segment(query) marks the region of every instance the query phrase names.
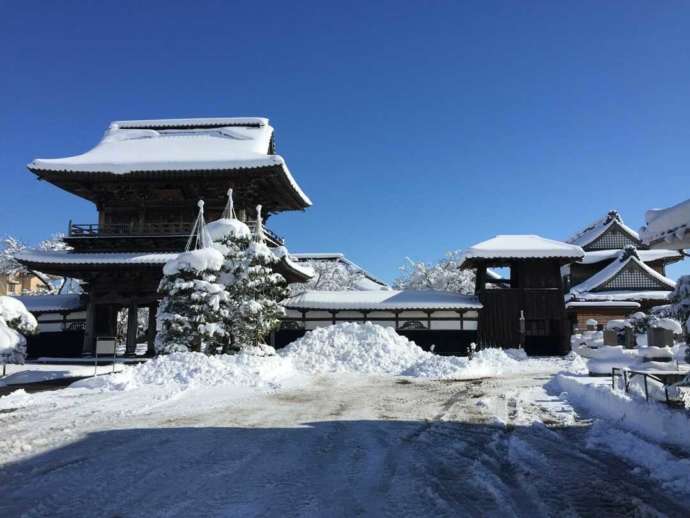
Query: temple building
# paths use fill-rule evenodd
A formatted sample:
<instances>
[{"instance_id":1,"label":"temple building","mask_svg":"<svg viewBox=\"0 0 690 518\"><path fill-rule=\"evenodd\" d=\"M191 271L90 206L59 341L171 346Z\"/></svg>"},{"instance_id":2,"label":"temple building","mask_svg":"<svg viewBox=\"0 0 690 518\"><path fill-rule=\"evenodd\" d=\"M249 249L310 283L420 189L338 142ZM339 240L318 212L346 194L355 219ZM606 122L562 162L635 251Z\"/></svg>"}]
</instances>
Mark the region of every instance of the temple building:
<instances>
[{"instance_id":1,"label":"temple building","mask_svg":"<svg viewBox=\"0 0 690 518\"><path fill-rule=\"evenodd\" d=\"M196 215L198 200L204 199L207 220L218 219L226 203L228 188L234 189L237 215L252 228L256 228L256 205L263 205L265 220L280 212L306 209L312 204L292 176L284 159L276 153L273 129L265 118L205 118L126 121L112 122L100 143L84 154L65 158L33 160L27 167L36 177L93 203L98 213L97 221L86 223L69 222L65 240L73 249L68 251L26 251L17 258L31 270L79 279L83 284L86 294L85 332L81 338L83 353L93 353L97 336L115 336L118 314L127 311L127 352L133 354L138 343L147 342L149 352L153 352L156 310L159 298L157 291L164 263L185 249ZM292 261L285 249L278 249L282 259L276 269L290 282L306 282L311 276L310 270ZM264 235L269 246L284 247L284 240L264 226ZM142 334L140 322L142 310L147 314L148 325Z\"/></svg>"},{"instance_id":2,"label":"temple building","mask_svg":"<svg viewBox=\"0 0 690 518\"><path fill-rule=\"evenodd\" d=\"M666 266L683 259L681 252L659 248L651 250L640 238L639 234L624 223L619 213L614 210L570 238L567 242L583 247L585 254L581 261L564 266L561 271L567 291L566 296L566 306L572 329L585 329L587 320L594 319L602 326L612 319L619 319L638 311L649 311L652 307L668 303L668 297L676 283L666 276Z\"/></svg>"}]
</instances>

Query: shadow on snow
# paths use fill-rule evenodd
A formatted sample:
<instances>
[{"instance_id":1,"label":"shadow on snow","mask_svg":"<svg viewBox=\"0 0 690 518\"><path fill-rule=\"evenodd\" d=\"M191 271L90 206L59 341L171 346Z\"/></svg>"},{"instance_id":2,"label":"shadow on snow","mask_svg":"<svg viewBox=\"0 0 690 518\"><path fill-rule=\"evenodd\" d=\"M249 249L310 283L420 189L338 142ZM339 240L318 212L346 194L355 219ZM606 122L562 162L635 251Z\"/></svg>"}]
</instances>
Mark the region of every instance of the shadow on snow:
<instances>
[{"instance_id":1,"label":"shadow on snow","mask_svg":"<svg viewBox=\"0 0 690 518\"><path fill-rule=\"evenodd\" d=\"M414 516L501 515L532 516L575 515L641 515L656 511L671 516L688 515L690 504L673 498L618 458L584 446L585 425L552 429L543 426L509 427L438 421L337 421L333 420L286 428L193 427L114 430L93 433L76 442L3 467L0 473L0 516L292 516Z\"/></svg>"}]
</instances>

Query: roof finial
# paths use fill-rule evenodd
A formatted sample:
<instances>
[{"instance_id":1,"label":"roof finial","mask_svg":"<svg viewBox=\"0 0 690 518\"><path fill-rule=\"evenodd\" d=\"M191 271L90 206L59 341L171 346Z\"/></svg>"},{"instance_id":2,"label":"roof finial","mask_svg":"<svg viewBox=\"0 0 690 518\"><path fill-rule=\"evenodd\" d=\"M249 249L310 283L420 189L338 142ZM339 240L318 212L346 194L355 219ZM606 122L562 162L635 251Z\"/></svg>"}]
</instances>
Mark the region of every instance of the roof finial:
<instances>
[{"instance_id":1,"label":"roof finial","mask_svg":"<svg viewBox=\"0 0 690 518\"><path fill-rule=\"evenodd\" d=\"M620 253L620 258L621 262L625 261L627 259L632 256L637 257L635 258L639 259L639 255L638 255L636 247L633 245L629 244L624 247L624 248L621 254Z\"/></svg>"},{"instance_id":2,"label":"roof finial","mask_svg":"<svg viewBox=\"0 0 690 518\"><path fill-rule=\"evenodd\" d=\"M231 188L227 190L228 199L226 205L220 218L227 219L237 219L234 209L233 193L233 189Z\"/></svg>"},{"instance_id":3,"label":"roof finial","mask_svg":"<svg viewBox=\"0 0 690 518\"><path fill-rule=\"evenodd\" d=\"M614 209L615 210L610 210L607 214L607 222L609 221L616 220L620 221L621 220L620 215L618 211Z\"/></svg>"},{"instance_id":4,"label":"roof finial","mask_svg":"<svg viewBox=\"0 0 690 518\"><path fill-rule=\"evenodd\" d=\"M256 223L256 232L254 238L255 241L259 243L264 243L264 236L262 218L262 205L258 204L256 207L257 216Z\"/></svg>"}]
</instances>

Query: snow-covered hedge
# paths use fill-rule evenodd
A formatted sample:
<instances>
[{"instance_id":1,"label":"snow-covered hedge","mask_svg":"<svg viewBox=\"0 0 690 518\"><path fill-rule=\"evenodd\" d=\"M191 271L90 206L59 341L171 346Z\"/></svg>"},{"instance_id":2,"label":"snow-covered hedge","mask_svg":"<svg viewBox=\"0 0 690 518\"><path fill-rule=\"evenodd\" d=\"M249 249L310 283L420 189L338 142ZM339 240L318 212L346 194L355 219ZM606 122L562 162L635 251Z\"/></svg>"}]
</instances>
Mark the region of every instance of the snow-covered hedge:
<instances>
[{"instance_id":1,"label":"snow-covered hedge","mask_svg":"<svg viewBox=\"0 0 690 518\"><path fill-rule=\"evenodd\" d=\"M23 334L32 334L36 332L38 324L34 316L29 312L21 301L12 297L4 296L0 296L0 363L24 363L26 352L26 340Z\"/></svg>"}]
</instances>

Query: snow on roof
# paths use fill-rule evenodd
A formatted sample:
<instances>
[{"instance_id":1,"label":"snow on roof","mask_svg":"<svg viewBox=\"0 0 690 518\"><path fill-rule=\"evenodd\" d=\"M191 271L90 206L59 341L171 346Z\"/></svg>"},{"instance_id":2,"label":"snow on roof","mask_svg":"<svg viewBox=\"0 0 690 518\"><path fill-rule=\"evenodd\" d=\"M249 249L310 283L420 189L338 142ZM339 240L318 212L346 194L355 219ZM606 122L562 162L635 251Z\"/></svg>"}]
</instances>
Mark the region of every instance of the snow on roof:
<instances>
[{"instance_id":1,"label":"snow on roof","mask_svg":"<svg viewBox=\"0 0 690 518\"><path fill-rule=\"evenodd\" d=\"M682 254L675 250L657 249L659 250L637 250L637 254L642 261L647 263L663 259L682 259ZM619 254L621 250L597 250L595 251L586 251L581 263L586 264L590 264L612 259L616 258Z\"/></svg>"},{"instance_id":2,"label":"snow on roof","mask_svg":"<svg viewBox=\"0 0 690 518\"><path fill-rule=\"evenodd\" d=\"M80 172L123 174L142 171L201 171L247 169L276 166L280 167L287 180L306 205L311 205L311 201L298 186L288 169L285 160L279 155L269 154L273 129L266 119L230 119L168 119L148 121L124 121L112 123L102 140L92 149L80 155L54 159L36 159L27 166L33 171ZM227 126L216 126L224 121L228 122Z\"/></svg>"},{"instance_id":3,"label":"snow on roof","mask_svg":"<svg viewBox=\"0 0 690 518\"><path fill-rule=\"evenodd\" d=\"M67 310L79 310L84 308L85 304L81 295L77 294L61 294L59 295L35 295L17 296L16 298L22 302L30 312L66 311Z\"/></svg>"},{"instance_id":4,"label":"snow on roof","mask_svg":"<svg viewBox=\"0 0 690 518\"><path fill-rule=\"evenodd\" d=\"M634 250L630 251L626 249L618 252L618 258L601 270L581 283L571 288L570 292L579 298L585 293L590 292L603 285L610 280L631 262L635 263L644 271L652 277L669 287L669 291L675 287L675 282L662 275L641 261Z\"/></svg>"},{"instance_id":5,"label":"snow on roof","mask_svg":"<svg viewBox=\"0 0 690 518\"><path fill-rule=\"evenodd\" d=\"M26 250L16 255L18 260L32 263L51 264L158 264L163 265L169 260L175 258L179 252L155 253L128 252L114 253L77 253L70 251L56 251Z\"/></svg>"},{"instance_id":6,"label":"snow on roof","mask_svg":"<svg viewBox=\"0 0 690 518\"><path fill-rule=\"evenodd\" d=\"M568 243L580 246L585 246L594 241L604 233L609 228L616 223L625 231L638 241L639 237L637 232L625 225L619 213L615 210L610 210L603 218L599 219L567 240Z\"/></svg>"},{"instance_id":7,"label":"snow on roof","mask_svg":"<svg viewBox=\"0 0 690 518\"><path fill-rule=\"evenodd\" d=\"M566 309L575 308L609 307L637 309L641 307L640 303L635 301L600 300L602 301L570 301L565 304Z\"/></svg>"},{"instance_id":8,"label":"snow on roof","mask_svg":"<svg viewBox=\"0 0 690 518\"><path fill-rule=\"evenodd\" d=\"M461 265L470 259L511 259L516 258L520 259L539 258L562 258L579 259L584 256L584 251L578 246L533 235L499 235L491 239L474 245L463 252L460 259Z\"/></svg>"},{"instance_id":9,"label":"snow on roof","mask_svg":"<svg viewBox=\"0 0 690 518\"><path fill-rule=\"evenodd\" d=\"M460 309L480 309L482 306L477 297L446 292L435 291L389 290L372 290L368 291L307 291L284 300L282 304L286 307L292 309L339 310L382 310L445 309L451 310Z\"/></svg>"},{"instance_id":10,"label":"snow on roof","mask_svg":"<svg viewBox=\"0 0 690 518\"><path fill-rule=\"evenodd\" d=\"M645 214L646 225L641 230L641 237L644 243L649 244L654 244L658 243L661 246L679 249L690 248L690 234L688 231L690 228L690 199L666 209L654 209L648 210Z\"/></svg>"},{"instance_id":11,"label":"snow on roof","mask_svg":"<svg viewBox=\"0 0 690 518\"><path fill-rule=\"evenodd\" d=\"M577 293L570 292L567 296L570 301L635 301L648 300L663 301L668 300L671 291L657 290L618 290L614 291L589 292Z\"/></svg>"},{"instance_id":12,"label":"snow on roof","mask_svg":"<svg viewBox=\"0 0 690 518\"><path fill-rule=\"evenodd\" d=\"M269 122L268 118L254 117L209 117L205 118L156 119L142 120L125 120L115 121L111 124L117 125L121 128L134 128L138 129L147 128L165 128L204 127L237 126L268 126Z\"/></svg>"}]
</instances>

